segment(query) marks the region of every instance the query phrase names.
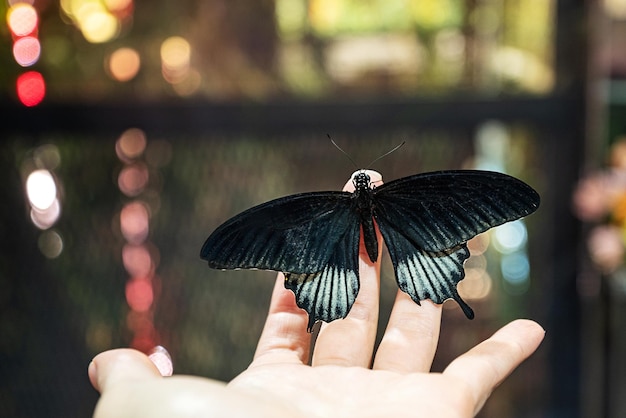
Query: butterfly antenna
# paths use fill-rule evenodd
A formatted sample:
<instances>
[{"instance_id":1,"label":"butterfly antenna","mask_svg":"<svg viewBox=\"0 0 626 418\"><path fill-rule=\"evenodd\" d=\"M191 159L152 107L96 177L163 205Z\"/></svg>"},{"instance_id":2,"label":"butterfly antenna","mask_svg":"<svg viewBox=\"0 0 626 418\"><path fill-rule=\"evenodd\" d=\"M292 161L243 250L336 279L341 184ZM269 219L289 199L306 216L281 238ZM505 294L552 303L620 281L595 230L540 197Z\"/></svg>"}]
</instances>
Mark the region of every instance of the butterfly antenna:
<instances>
[{"instance_id":1,"label":"butterfly antenna","mask_svg":"<svg viewBox=\"0 0 626 418\"><path fill-rule=\"evenodd\" d=\"M385 157L394 152L403 146L406 142L407 141L403 141L403 142L396 146L395 147L384 154L378 157L371 162L367 165L368 168L381 159Z\"/></svg>"},{"instance_id":2,"label":"butterfly antenna","mask_svg":"<svg viewBox=\"0 0 626 418\"><path fill-rule=\"evenodd\" d=\"M359 169L358 165L355 162L348 153L341 148L331 137L330 134L327 134L327 136L330 140L333 145L348 158L349 161L354 165L356 169Z\"/></svg>"}]
</instances>

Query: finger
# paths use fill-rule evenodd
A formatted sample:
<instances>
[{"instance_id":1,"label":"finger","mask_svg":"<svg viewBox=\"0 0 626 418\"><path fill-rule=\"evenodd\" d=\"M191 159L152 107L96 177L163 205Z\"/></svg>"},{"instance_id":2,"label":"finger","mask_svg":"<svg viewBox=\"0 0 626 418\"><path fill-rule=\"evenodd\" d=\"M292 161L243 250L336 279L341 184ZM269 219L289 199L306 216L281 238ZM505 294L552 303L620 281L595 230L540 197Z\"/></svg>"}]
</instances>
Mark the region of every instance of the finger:
<instances>
[{"instance_id":1,"label":"finger","mask_svg":"<svg viewBox=\"0 0 626 418\"><path fill-rule=\"evenodd\" d=\"M254 359L254 364L281 363L308 363L311 340L311 335L306 332L308 321L307 313L296 305L294 293L284 287L284 275L279 272L272 294L268 316L258 344Z\"/></svg>"},{"instance_id":2,"label":"finger","mask_svg":"<svg viewBox=\"0 0 626 418\"><path fill-rule=\"evenodd\" d=\"M427 300L421 301L421 306L416 304L407 294L399 290L394 303L388 324L375 357L373 368L403 373L418 372L428 372L431 368L439 337L442 310L442 306Z\"/></svg>"},{"instance_id":3,"label":"finger","mask_svg":"<svg viewBox=\"0 0 626 418\"><path fill-rule=\"evenodd\" d=\"M312 360L312 366L330 365L370 367L377 327L379 308L380 278L380 261L382 253L382 236L376 226L376 233L379 245L378 252L378 262L372 263L367 254L361 234L359 254L359 276L360 288L356 299L345 319L322 324L316 342ZM367 173L372 181L378 186L382 183L382 175L368 169ZM353 180L349 180L344 187L344 191L354 191Z\"/></svg>"},{"instance_id":4,"label":"finger","mask_svg":"<svg viewBox=\"0 0 626 418\"><path fill-rule=\"evenodd\" d=\"M158 369L150 360L147 356L140 352L132 349L117 349L104 352L96 356L89 365L88 374L91 382L95 389L102 393L110 387L114 386L120 382L131 380L137 381L161 378L161 375Z\"/></svg>"},{"instance_id":5,"label":"finger","mask_svg":"<svg viewBox=\"0 0 626 418\"><path fill-rule=\"evenodd\" d=\"M544 337L545 332L536 322L528 320L516 320L503 327L491 337L456 359L446 368L442 374L455 377L465 383L469 389L475 405L474 413L478 412L490 394L516 367L536 350Z\"/></svg>"}]
</instances>

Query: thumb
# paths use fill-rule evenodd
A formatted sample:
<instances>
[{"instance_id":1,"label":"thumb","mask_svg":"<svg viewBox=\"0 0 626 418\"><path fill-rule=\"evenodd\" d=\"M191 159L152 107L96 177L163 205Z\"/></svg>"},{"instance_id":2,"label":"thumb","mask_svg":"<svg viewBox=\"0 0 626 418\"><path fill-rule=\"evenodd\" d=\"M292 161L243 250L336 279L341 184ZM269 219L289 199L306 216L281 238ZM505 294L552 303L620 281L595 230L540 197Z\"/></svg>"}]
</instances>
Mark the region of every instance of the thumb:
<instances>
[{"instance_id":1,"label":"thumb","mask_svg":"<svg viewBox=\"0 0 626 418\"><path fill-rule=\"evenodd\" d=\"M148 356L136 350L130 349L116 349L104 352L96 356L89 365L88 372L89 378L95 389L102 393L110 387L114 386L118 383L131 380L137 381L161 378L160 372Z\"/></svg>"}]
</instances>

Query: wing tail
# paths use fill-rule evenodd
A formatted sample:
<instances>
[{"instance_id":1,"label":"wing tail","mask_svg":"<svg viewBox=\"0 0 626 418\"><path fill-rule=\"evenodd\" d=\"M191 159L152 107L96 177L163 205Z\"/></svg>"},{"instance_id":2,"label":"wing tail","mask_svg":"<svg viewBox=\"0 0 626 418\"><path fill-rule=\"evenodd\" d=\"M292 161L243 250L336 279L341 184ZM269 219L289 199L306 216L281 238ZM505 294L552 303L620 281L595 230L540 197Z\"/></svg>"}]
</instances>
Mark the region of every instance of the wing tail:
<instances>
[{"instance_id":1,"label":"wing tail","mask_svg":"<svg viewBox=\"0 0 626 418\"><path fill-rule=\"evenodd\" d=\"M459 304L467 318L474 319L474 313L470 306L462 299L458 293L456 286L463 279L465 274L463 266L464 260L469 257L469 251L466 245L462 244L446 251L431 252L420 249L404 236L383 222L379 222L379 226L392 260L398 285L401 290L406 293L419 305L421 300L430 299L436 303L442 303L446 300L452 298Z\"/></svg>"}]
</instances>

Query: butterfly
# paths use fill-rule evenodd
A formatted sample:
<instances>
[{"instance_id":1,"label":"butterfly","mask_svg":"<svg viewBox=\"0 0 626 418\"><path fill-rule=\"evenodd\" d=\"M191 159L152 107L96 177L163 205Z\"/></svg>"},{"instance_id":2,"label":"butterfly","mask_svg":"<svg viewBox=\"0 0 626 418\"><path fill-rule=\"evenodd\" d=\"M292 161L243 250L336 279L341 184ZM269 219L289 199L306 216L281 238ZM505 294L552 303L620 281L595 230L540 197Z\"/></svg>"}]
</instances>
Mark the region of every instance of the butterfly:
<instances>
[{"instance_id":1,"label":"butterfly","mask_svg":"<svg viewBox=\"0 0 626 418\"><path fill-rule=\"evenodd\" d=\"M398 286L419 305L421 300L430 299L437 304L451 298L455 300L469 319L473 319L475 313L457 292L457 285L464 277L463 263L470 256L466 241L490 228L532 214L540 205L540 196L533 188L516 178L497 172L470 170L454 170L423 173L394 180L376 187L365 170L359 170L351 176L355 192L326 191L302 193L279 198L251 208L226 221L208 237L201 249L201 258L208 262L209 267L219 269L264 269L284 272L286 288L294 292L297 305L309 314L308 332L318 320L330 322L347 316L359 292L359 241L362 234L368 258L375 263L379 255L375 224L379 229L391 258Z\"/></svg>"}]
</instances>

